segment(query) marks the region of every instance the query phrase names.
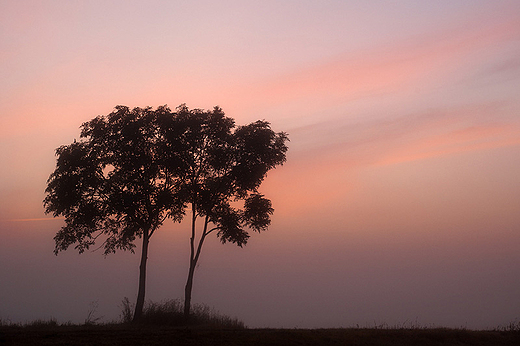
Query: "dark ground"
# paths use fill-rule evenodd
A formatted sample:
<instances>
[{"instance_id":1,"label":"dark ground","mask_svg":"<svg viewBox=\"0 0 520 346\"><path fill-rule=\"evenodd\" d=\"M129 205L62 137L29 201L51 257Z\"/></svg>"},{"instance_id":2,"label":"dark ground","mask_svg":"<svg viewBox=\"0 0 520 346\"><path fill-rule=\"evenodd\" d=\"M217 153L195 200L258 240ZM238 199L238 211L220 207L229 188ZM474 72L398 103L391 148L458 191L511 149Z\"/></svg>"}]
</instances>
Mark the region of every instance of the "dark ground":
<instances>
[{"instance_id":1,"label":"dark ground","mask_svg":"<svg viewBox=\"0 0 520 346\"><path fill-rule=\"evenodd\" d=\"M434 345L520 345L520 331L475 331L460 329L362 329L317 329L313 330L303 329L221 329L197 327L172 327L146 326L138 327L130 325L91 325L89 326L48 326L44 327L28 326L24 327L16 326L0 326L0 345L188 345L349 345L421 345L425 346Z\"/></svg>"}]
</instances>

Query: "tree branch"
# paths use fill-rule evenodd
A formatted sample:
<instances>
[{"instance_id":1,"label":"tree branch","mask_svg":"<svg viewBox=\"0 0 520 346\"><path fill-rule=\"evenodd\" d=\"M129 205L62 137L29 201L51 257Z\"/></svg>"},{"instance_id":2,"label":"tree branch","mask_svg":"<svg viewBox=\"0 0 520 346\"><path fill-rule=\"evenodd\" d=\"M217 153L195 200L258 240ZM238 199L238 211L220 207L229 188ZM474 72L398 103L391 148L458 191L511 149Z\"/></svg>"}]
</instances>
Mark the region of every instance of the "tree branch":
<instances>
[{"instance_id":1,"label":"tree branch","mask_svg":"<svg viewBox=\"0 0 520 346\"><path fill-rule=\"evenodd\" d=\"M206 232L206 235L208 235L214 231L219 229L219 227L215 227Z\"/></svg>"},{"instance_id":2,"label":"tree branch","mask_svg":"<svg viewBox=\"0 0 520 346\"><path fill-rule=\"evenodd\" d=\"M194 260L194 265L197 263L200 255L203 243L208 233L207 230L208 225L209 221L209 216L206 216L205 218L204 225L204 229L198 244L197 251Z\"/></svg>"},{"instance_id":3,"label":"tree branch","mask_svg":"<svg viewBox=\"0 0 520 346\"><path fill-rule=\"evenodd\" d=\"M194 259L194 255L195 249L194 245L195 237L195 230L197 214L196 213L196 206L195 202L192 202L192 226L190 242L190 263L193 263Z\"/></svg>"}]
</instances>

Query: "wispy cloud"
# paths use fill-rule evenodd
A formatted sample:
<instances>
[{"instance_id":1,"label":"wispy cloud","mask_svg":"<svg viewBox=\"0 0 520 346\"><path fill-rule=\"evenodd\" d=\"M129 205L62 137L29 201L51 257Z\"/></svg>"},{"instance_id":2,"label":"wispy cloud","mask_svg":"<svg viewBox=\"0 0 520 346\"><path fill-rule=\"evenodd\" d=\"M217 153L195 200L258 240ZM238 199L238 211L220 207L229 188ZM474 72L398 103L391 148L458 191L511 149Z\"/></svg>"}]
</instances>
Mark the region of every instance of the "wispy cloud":
<instances>
[{"instance_id":1,"label":"wispy cloud","mask_svg":"<svg viewBox=\"0 0 520 346\"><path fill-rule=\"evenodd\" d=\"M434 33L361 52L347 54L333 58L328 61L317 62L314 66L303 68L244 90L245 98L256 98L280 103L303 99L318 99L322 98L347 100L379 93L400 92L408 88L424 87L434 80L439 80L456 74L474 64L482 63L471 59L473 55L486 51L499 49L502 43L510 42L520 38L520 25L516 19L503 22L496 22L488 18L483 23L481 17L456 29L444 29ZM509 63L505 68L516 67Z\"/></svg>"},{"instance_id":2,"label":"wispy cloud","mask_svg":"<svg viewBox=\"0 0 520 346\"><path fill-rule=\"evenodd\" d=\"M347 196L358 193L360 173L366 168L387 166L416 161L422 161L435 158L443 158L461 154L515 146L520 148L520 120L510 123L499 116L496 120L490 115L503 113L502 104L494 103L450 109L441 108L423 113L380 120L352 122L347 119L343 121L325 121L291 130L292 142L299 146L290 151L287 165L265 182L268 195L275 195L284 190L283 198L276 200L277 206L287 215L303 215L326 205L353 203Z\"/></svg>"},{"instance_id":3,"label":"wispy cloud","mask_svg":"<svg viewBox=\"0 0 520 346\"><path fill-rule=\"evenodd\" d=\"M9 222L33 222L48 221L63 220L66 218L62 217L57 217L53 218L24 218L10 219L6 219L2 221Z\"/></svg>"},{"instance_id":4,"label":"wispy cloud","mask_svg":"<svg viewBox=\"0 0 520 346\"><path fill-rule=\"evenodd\" d=\"M440 108L420 113L391 118L353 122L348 119L341 121L324 121L317 124L298 128L291 131L297 141L301 143L291 158L299 163L301 171L312 170L316 176L331 176L369 166L380 166L452 155L460 153L520 145L520 120L511 122L508 109L504 104L495 102L488 104L479 104L456 108Z\"/></svg>"},{"instance_id":5,"label":"wispy cloud","mask_svg":"<svg viewBox=\"0 0 520 346\"><path fill-rule=\"evenodd\" d=\"M520 38L520 25L518 21L489 18L473 18L453 29L444 28L437 32L356 54L350 54L300 70L257 86L256 97L281 104L302 102L302 115L294 120L294 124L304 123L289 130L294 148L293 157L319 170L332 172L370 165L386 165L485 149L520 145L520 124L517 119L518 101L471 94L464 100L454 99L450 92L458 82L467 83L468 78L488 70L487 75L517 70L519 66L515 59L511 59L502 51ZM374 117L354 116L349 115L350 100L371 96L370 107L379 110L381 116ZM331 115L321 110L324 106L340 102L347 106ZM374 99L373 95L387 95L386 100L391 99L395 109L389 109L382 97ZM416 97L414 89L422 89L422 94ZM306 107L313 103L315 108L310 110Z\"/></svg>"},{"instance_id":6,"label":"wispy cloud","mask_svg":"<svg viewBox=\"0 0 520 346\"><path fill-rule=\"evenodd\" d=\"M416 140L408 145L396 149L380 159L377 163L379 165L386 165L450 155L465 152L476 151L504 147L520 145L520 128L515 128L508 125L491 125L489 126L473 126L438 135L434 135Z\"/></svg>"}]
</instances>

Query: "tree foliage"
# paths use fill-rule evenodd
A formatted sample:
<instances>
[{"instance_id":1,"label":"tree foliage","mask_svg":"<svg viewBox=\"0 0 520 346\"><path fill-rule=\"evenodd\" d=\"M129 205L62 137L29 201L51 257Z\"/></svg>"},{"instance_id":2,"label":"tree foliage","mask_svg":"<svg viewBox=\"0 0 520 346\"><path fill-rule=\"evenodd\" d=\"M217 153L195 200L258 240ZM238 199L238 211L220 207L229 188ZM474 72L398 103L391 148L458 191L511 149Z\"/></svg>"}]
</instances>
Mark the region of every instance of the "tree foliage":
<instances>
[{"instance_id":1,"label":"tree foliage","mask_svg":"<svg viewBox=\"0 0 520 346\"><path fill-rule=\"evenodd\" d=\"M106 116L99 116L81 126L80 140L58 148L56 169L49 177L44 203L46 212L65 217L65 224L55 236L55 254L73 245L81 253L93 246L101 235L104 240L101 246L106 254L121 250L134 250L136 238L143 238L138 299L134 319L141 313L144 300L147 252L150 238L168 217L179 222L191 208L190 268L185 293L185 314L189 314L194 270L205 238L214 231L222 243L230 242L242 247L249 239L248 229L259 232L267 229L273 210L271 202L257 191L268 171L285 162L288 137L284 132L275 133L267 121L257 121L248 125L236 127L233 119L226 116L218 106L211 110L190 109L183 104L173 112L167 106L130 109L124 106L117 106L114 111ZM196 245L196 222L200 217L204 222Z\"/></svg>"},{"instance_id":2,"label":"tree foliage","mask_svg":"<svg viewBox=\"0 0 520 346\"><path fill-rule=\"evenodd\" d=\"M117 106L115 111L106 116L99 116L81 126L80 140L56 149L57 163L56 168L49 178L44 203L47 213L51 213L55 216L65 216L65 225L55 236L56 245L55 254L73 244L81 252L89 249L100 235L107 236L103 243L104 254L112 253L118 250L133 250L135 237L141 237L146 231L150 237L168 216L177 219L182 216L182 205L176 193L172 179L168 178L165 169L159 163L157 118L159 114L169 114L169 109L161 106L155 111L150 108L135 108L131 110L127 107Z\"/></svg>"},{"instance_id":3,"label":"tree foliage","mask_svg":"<svg viewBox=\"0 0 520 346\"><path fill-rule=\"evenodd\" d=\"M270 202L258 193L258 188L269 170L285 162L287 134L272 131L268 122L262 121L239 127L234 131L235 125L233 119L226 117L221 109L216 106L212 111L190 110L182 104L177 110L177 117L167 117L161 127L165 138L163 154L168 170L183 180L178 193L195 211L197 217L208 217L208 222L214 225L222 242L233 242L240 246L244 245L249 237L245 225L256 231L265 230L270 222L269 216L273 211ZM233 207L233 203L241 199L245 200L245 205L243 210Z\"/></svg>"}]
</instances>

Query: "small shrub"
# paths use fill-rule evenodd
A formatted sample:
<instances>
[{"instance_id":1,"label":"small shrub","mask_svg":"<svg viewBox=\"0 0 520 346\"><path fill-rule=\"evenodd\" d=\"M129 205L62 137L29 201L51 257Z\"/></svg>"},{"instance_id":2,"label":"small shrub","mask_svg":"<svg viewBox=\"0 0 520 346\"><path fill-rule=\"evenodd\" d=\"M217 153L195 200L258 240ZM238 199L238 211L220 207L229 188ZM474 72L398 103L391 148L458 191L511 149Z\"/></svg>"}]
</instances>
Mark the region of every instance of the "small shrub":
<instances>
[{"instance_id":1,"label":"small shrub","mask_svg":"<svg viewBox=\"0 0 520 346\"><path fill-rule=\"evenodd\" d=\"M190 316L190 324L210 326L212 327L223 328L243 329L245 326L243 322L236 318L232 318L221 314L217 311L208 307L207 305L201 304L195 304L192 308L192 312Z\"/></svg>"},{"instance_id":2,"label":"small shrub","mask_svg":"<svg viewBox=\"0 0 520 346\"><path fill-rule=\"evenodd\" d=\"M138 323L148 325L158 325L181 326L186 325L183 310L183 304L179 299L167 300L157 303L153 302L147 302L144 307L142 316ZM227 328L240 329L245 328L244 323L238 319L225 316L203 304L193 304L188 324L194 326L200 326L218 328ZM132 322L134 305L130 303L129 299L125 297L122 303L121 322L128 323Z\"/></svg>"},{"instance_id":3,"label":"small shrub","mask_svg":"<svg viewBox=\"0 0 520 346\"><path fill-rule=\"evenodd\" d=\"M145 324L154 325L183 325L184 320L183 315L183 307L179 300L169 300L158 303L148 302L145 305L142 318L140 322Z\"/></svg>"}]
</instances>

